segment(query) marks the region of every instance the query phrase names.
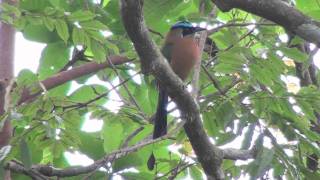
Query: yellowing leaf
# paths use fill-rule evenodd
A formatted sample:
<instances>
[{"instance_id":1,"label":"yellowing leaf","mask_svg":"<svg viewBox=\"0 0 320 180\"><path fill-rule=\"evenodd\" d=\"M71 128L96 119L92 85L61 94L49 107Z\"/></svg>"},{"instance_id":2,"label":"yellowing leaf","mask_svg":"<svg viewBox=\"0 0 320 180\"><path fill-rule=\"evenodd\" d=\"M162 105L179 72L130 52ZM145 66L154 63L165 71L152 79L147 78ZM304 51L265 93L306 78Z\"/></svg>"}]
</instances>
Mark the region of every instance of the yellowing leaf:
<instances>
[{"instance_id":1,"label":"yellowing leaf","mask_svg":"<svg viewBox=\"0 0 320 180\"><path fill-rule=\"evenodd\" d=\"M184 151L187 153L185 154L192 155L193 150L191 145L189 141L184 141L183 145Z\"/></svg>"},{"instance_id":2,"label":"yellowing leaf","mask_svg":"<svg viewBox=\"0 0 320 180\"><path fill-rule=\"evenodd\" d=\"M294 60L288 58L284 58L284 60L283 60L285 65L289 66L290 67L295 67L295 65Z\"/></svg>"},{"instance_id":3,"label":"yellowing leaf","mask_svg":"<svg viewBox=\"0 0 320 180\"><path fill-rule=\"evenodd\" d=\"M299 92L300 88L297 84L290 82L286 84L288 91L289 92L296 94Z\"/></svg>"}]
</instances>

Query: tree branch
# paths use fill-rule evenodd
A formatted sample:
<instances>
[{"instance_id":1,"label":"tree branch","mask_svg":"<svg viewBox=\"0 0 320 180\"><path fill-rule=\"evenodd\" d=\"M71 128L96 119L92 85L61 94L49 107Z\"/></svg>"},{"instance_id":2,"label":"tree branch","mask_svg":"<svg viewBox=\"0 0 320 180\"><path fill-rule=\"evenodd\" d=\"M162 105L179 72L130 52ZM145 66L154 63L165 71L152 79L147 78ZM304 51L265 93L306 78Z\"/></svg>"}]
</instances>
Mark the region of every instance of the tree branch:
<instances>
[{"instance_id":1,"label":"tree branch","mask_svg":"<svg viewBox=\"0 0 320 180\"><path fill-rule=\"evenodd\" d=\"M224 149L223 152L223 157L224 159L237 160L246 160L255 158L256 154L257 154L257 150L254 148L250 150L242 150L230 148L228 149Z\"/></svg>"},{"instance_id":2,"label":"tree branch","mask_svg":"<svg viewBox=\"0 0 320 180\"><path fill-rule=\"evenodd\" d=\"M40 82L48 90L63 84L69 81L91 73L96 72L105 68L110 67L110 64L107 60L106 62L99 64L94 62L88 63L72 69L65 71L63 71L59 73ZM25 88L22 93L21 97L18 104L31 100L42 93L42 90L38 90L40 91L33 93L32 94L28 88ZM117 65L132 61L132 60L122 56L110 56L108 58L113 65Z\"/></svg>"},{"instance_id":3,"label":"tree branch","mask_svg":"<svg viewBox=\"0 0 320 180\"><path fill-rule=\"evenodd\" d=\"M209 36L210 35L211 35L215 33L224 28L233 27L238 27L253 26L276 26L276 24L272 23L232 23L234 22L230 23L224 24L212 29L207 31Z\"/></svg>"},{"instance_id":4,"label":"tree branch","mask_svg":"<svg viewBox=\"0 0 320 180\"><path fill-rule=\"evenodd\" d=\"M234 8L237 8L251 13L267 19L276 23L283 27L287 30L299 36L309 42L315 43L319 48L320 44L320 23L315 21L309 17L304 15L299 11L285 2L280 0L210 0L214 3L224 12L229 11Z\"/></svg>"},{"instance_id":5,"label":"tree branch","mask_svg":"<svg viewBox=\"0 0 320 180\"><path fill-rule=\"evenodd\" d=\"M108 154L102 158L96 161L92 164L87 166L73 166L63 169L56 168L49 165L35 165L33 166L29 169L25 167L21 164L15 161L11 161L7 164L5 168L17 172L25 174L32 177L35 177L35 174L40 173L43 175L51 177L53 176L62 177L67 177L76 176L92 172L98 169L109 162L111 162L122 157L127 155L128 154L136 151L140 149L145 146L164 140L168 138L169 134L165 136L163 136L160 138L150 140L142 142L133 146L125 148L112 152Z\"/></svg>"},{"instance_id":6,"label":"tree branch","mask_svg":"<svg viewBox=\"0 0 320 180\"><path fill-rule=\"evenodd\" d=\"M4 108L5 100L6 88L13 76L14 66L14 55L15 33L15 29L11 26L7 24L0 22L0 116L5 112ZM5 120L4 124L0 129L0 149L8 144L12 133L12 126L10 122L10 121ZM8 0L0 0L0 3L7 3L14 4L14 1Z\"/></svg>"},{"instance_id":7,"label":"tree branch","mask_svg":"<svg viewBox=\"0 0 320 180\"><path fill-rule=\"evenodd\" d=\"M185 122L184 128L198 159L201 164L208 179L224 179L224 175L221 168L222 157L222 151L215 146L212 145L202 125L199 109L197 104L189 93L185 89L183 83L172 70L167 62L160 52L155 43L151 39L144 21L142 10L143 0L121 0L121 12L124 26L133 43L136 50L141 60L142 67L143 67L154 75L163 87L165 87L171 97L176 104L181 113L181 117Z\"/></svg>"}]
</instances>

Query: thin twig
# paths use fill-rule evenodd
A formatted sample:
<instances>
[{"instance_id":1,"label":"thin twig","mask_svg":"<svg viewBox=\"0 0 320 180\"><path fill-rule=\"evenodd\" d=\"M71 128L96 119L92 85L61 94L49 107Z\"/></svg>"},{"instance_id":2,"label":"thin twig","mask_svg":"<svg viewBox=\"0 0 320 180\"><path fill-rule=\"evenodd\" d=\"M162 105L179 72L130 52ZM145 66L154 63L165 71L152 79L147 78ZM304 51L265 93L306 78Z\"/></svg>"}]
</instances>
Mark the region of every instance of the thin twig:
<instances>
[{"instance_id":1,"label":"thin twig","mask_svg":"<svg viewBox=\"0 0 320 180\"><path fill-rule=\"evenodd\" d=\"M131 101L137 108L141 113L141 114L145 119L146 117L141 108L134 97L129 90L129 89L126 84L127 83L123 83L123 86L125 90L129 96L129 97ZM122 81L121 75L120 74L113 64L109 59L108 57L108 60L110 64L110 66L114 71L120 80Z\"/></svg>"},{"instance_id":2,"label":"thin twig","mask_svg":"<svg viewBox=\"0 0 320 180\"><path fill-rule=\"evenodd\" d=\"M106 92L101 94L94 98L84 103L79 103L67 106L62 107L65 109L74 108L80 108L85 107L90 104L108 95L110 92L123 85L130 80L135 76L139 74L140 72L140 71L138 72L137 73L122 81L118 84L114 86Z\"/></svg>"},{"instance_id":3,"label":"thin twig","mask_svg":"<svg viewBox=\"0 0 320 180\"><path fill-rule=\"evenodd\" d=\"M102 158L96 161L92 164L87 166L72 166L64 169L60 169L53 167L49 165L36 165L31 167L33 168L29 169L28 169L22 165L17 166L17 162L13 161L10 161L6 166L6 168L16 172L24 172L25 174L30 176L30 173L35 172L40 173L43 175L51 177L54 176L60 177L64 177L77 176L77 175L89 173L95 171L104 165L115 160L127 155L128 154L136 151L140 149L145 146L164 140L169 138L171 134L167 134L167 135L160 137L160 138L144 141L130 147L129 147L114 151L108 154Z\"/></svg>"},{"instance_id":4,"label":"thin twig","mask_svg":"<svg viewBox=\"0 0 320 180\"><path fill-rule=\"evenodd\" d=\"M84 49L79 51L78 49L77 51L76 47L73 52L73 54L71 60L69 61L68 62L59 72L65 71L69 69L68 68L74 65L77 61L82 60L80 59L84 57Z\"/></svg>"},{"instance_id":5,"label":"thin twig","mask_svg":"<svg viewBox=\"0 0 320 180\"><path fill-rule=\"evenodd\" d=\"M221 90L221 91L216 92L205 96L201 96L200 99L203 100L201 99L205 100L208 100L213 97L217 97L216 96L225 94L231 89L239 83L243 81L240 79L236 79L234 80L233 81L233 82L222 89Z\"/></svg>"},{"instance_id":6,"label":"thin twig","mask_svg":"<svg viewBox=\"0 0 320 180\"><path fill-rule=\"evenodd\" d=\"M130 141L131 139L132 141L132 137L133 138L141 132L144 128L145 127L140 127L138 128L129 135L126 139L122 145L122 148L128 147L128 145Z\"/></svg>"},{"instance_id":7,"label":"thin twig","mask_svg":"<svg viewBox=\"0 0 320 180\"><path fill-rule=\"evenodd\" d=\"M230 46L223 50L223 51L227 51L234 47L235 45L244 39L248 36L252 34L254 32L255 28L252 29L242 36L240 37L236 43L230 45Z\"/></svg>"},{"instance_id":8,"label":"thin twig","mask_svg":"<svg viewBox=\"0 0 320 180\"><path fill-rule=\"evenodd\" d=\"M225 94L220 87L218 81L214 78L213 77L204 65L202 64L201 66L204 71L208 77L211 81L215 88L219 91L221 95L225 95Z\"/></svg>"},{"instance_id":9,"label":"thin twig","mask_svg":"<svg viewBox=\"0 0 320 180\"><path fill-rule=\"evenodd\" d=\"M204 31L200 33L199 46L200 53L199 56L200 58L196 63L194 67L194 73L192 79L191 86L192 84L192 89L191 94L193 98L197 100L198 99L199 91L199 83L202 59L202 57L201 59L205 46L206 40L208 36L208 35L207 31ZM215 9L214 7L212 11L207 18L207 23L208 23L214 14ZM200 3L200 5L199 10L201 14L203 14L205 9L204 8L202 5L204 3Z\"/></svg>"},{"instance_id":10,"label":"thin twig","mask_svg":"<svg viewBox=\"0 0 320 180\"><path fill-rule=\"evenodd\" d=\"M148 28L149 32L153 33L153 34L157 35L162 39L164 39L164 37L161 33L154 30L150 28Z\"/></svg>"},{"instance_id":11,"label":"thin twig","mask_svg":"<svg viewBox=\"0 0 320 180\"><path fill-rule=\"evenodd\" d=\"M228 23L217 27L210 30L208 30L208 35L211 35L219 31L220 29L225 28L237 26L239 27L250 26L277 26L277 24L271 23Z\"/></svg>"},{"instance_id":12,"label":"thin twig","mask_svg":"<svg viewBox=\"0 0 320 180\"><path fill-rule=\"evenodd\" d=\"M174 172L171 176L168 177L169 180L174 180L176 177L178 175L187 168L192 166L196 164L194 163L190 163L192 164L186 164L183 166L182 166L175 171Z\"/></svg>"}]
</instances>

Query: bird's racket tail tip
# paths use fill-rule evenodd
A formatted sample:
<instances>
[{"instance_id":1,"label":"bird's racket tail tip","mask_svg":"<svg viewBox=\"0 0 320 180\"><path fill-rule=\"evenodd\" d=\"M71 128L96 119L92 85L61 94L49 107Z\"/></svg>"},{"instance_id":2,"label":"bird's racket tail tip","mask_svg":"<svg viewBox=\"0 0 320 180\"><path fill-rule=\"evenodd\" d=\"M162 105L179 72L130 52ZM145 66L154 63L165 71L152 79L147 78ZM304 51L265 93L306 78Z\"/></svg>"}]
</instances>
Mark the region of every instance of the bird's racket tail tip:
<instances>
[{"instance_id":1,"label":"bird's racket tail tip","mask_svg":"<svg viewBox=\"0 0 320 180\"><path fill-rule=\"evenodd\" d=\"M149 158L147 164L148 169L151 171L154 169L155 165L155 159L156 161L154 154L152 153Z\"/></svg>"}]
</instances>

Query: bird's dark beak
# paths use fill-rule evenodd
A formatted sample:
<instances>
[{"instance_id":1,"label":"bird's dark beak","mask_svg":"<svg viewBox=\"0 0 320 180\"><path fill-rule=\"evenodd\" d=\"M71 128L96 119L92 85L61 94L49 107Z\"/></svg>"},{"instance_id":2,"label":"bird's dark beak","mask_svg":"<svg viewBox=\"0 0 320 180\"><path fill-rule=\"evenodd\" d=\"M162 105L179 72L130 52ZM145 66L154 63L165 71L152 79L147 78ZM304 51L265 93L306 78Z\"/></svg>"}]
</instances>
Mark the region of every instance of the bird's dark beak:
<instances>
[{"instance_id":1,"label":"bird's dark beak","mask_svg":"<svg viewBox=\"0 0 320 180\"><path fill-rule=\"evenodd\" d=\"M200 27L195 27L195 28L194 32L198 32L203 31L208 29Z\"/></svg>"}]
</instances>

